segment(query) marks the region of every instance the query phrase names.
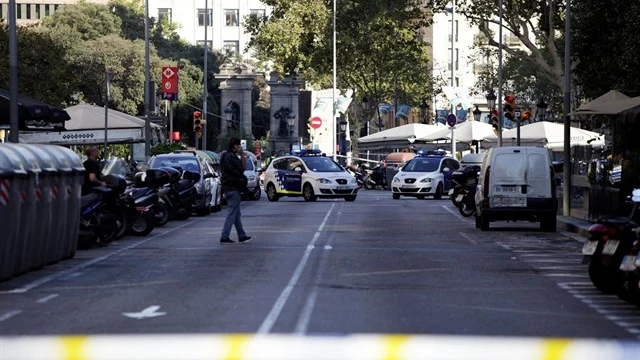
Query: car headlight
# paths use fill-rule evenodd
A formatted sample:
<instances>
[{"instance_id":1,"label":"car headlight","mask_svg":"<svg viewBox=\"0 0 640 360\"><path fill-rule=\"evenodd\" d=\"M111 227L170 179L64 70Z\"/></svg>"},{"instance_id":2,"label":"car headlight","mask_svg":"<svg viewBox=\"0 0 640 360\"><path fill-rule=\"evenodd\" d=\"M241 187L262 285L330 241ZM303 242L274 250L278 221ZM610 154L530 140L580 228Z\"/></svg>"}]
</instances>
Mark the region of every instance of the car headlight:
<instances>
[{"instance_id":1,"label":"car headlight","mask_svg":"<svg viewBox=\"0 0 640 360\"><path fill-rule=\"evenodd\" d=\"M248 181L253 181L257 178L253 175L249 176L248 177Z\"/></svg>"},{"instance_id":2,"label":"car headlight","mask_svg":"<svg viewBox=\"0 0 640 360\"><path fill-rule=\"evenodd\" d=\"M393 182L395 183L399 183L400 181L400 179L396 177L394 177Z\"/></svg>"},{"instance_id":3,"label":"car headlight","mask_svg":"<svg viewBox=\"0 0 640 360\"><path fill-rule=\"evenodd\" d=\"M331 184L332 182L331 180L323 178L321 178L317 180L319 183L324 184Z\"/></svg>"},{"instance_id":4,"label":"car headlight","mask_svg":"<svg viewBox=\"0 0 640 360\"><path fill-rule=\"evenodd\" d=\"M428 183L432 182L432 179L430 178L425 178L420 181L422 183Z\"/></svg>"},{"instance_id":5,"label":"car headlight","mask_svg":"<svg viewBox=\"0 0 640 360\"><path fill-rule=\"evenodd\" d=\"M357 181L355 177L354 177L352 178L351 179L351 183L353 184L357 184Z\"/></svg>"}]
</instances>

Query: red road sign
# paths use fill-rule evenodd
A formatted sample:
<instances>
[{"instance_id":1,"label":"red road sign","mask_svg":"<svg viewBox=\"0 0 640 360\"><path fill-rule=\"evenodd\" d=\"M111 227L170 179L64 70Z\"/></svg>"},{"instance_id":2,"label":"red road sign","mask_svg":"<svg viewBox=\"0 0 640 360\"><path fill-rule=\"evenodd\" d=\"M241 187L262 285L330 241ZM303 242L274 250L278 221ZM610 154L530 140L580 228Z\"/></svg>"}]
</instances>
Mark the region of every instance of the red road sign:
<instances>
[{"instance_id":1,"label":"red road sign","mask_svg":"<svg viewBox=\"0 0 640 360\"><path fill-rule=\"evenodd\" d=\"M322 124L322 120L321 118L316 116L312 118L310 123L312 128L315 129L316 129L320 128Z\"/></svg>"},{"instance_id":2,"label":"red road sign","mask_svg":"<svg viewBox=\"0 0 640 360\"><path fill-rule=\"evenodd\" d=\"M178 67L168 67L164 66L166 67L162 67L162 90L161 88L162 93L173 94L178 94Z\"/></svg>"}]
</instances>

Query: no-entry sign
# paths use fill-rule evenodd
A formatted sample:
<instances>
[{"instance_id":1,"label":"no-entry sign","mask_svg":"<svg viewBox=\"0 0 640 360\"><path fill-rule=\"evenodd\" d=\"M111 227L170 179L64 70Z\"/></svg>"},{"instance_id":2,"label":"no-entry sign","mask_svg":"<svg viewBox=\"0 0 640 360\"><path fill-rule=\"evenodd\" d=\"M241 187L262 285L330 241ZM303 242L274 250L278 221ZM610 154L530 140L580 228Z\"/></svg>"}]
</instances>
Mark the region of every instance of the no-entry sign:
<instances>
[{"instance_id":1,"label":"no-entry sign","mask_svg":"<svg viewBox=\"0 0 640 360\"><path fill-rule=\"evenodd\" d=\"M315 129L316 129L320 128L322 124L322 120L321 118L316 116L312 118L310 123L312 128Z\"/></svg>"}]
</instances>

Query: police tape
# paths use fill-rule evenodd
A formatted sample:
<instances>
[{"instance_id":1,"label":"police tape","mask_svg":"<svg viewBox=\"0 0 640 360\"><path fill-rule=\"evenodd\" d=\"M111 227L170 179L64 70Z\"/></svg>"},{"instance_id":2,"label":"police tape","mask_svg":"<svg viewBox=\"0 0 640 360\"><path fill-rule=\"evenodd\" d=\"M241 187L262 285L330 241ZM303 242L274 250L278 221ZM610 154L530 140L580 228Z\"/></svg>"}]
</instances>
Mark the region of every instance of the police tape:
<instances>
[{"instance_id":1,"label":"police tape","mask_svg":"<svg viewBox=\"0 0 640 360\"><path fill-rule=\"evenodd\" d=\"M188 335L118 335L50 337L44 336L32 336L0 337L0 359L5 360L206 360L377 360L582 360L640 360L640 342L630 341L574 339L434 336L370 335L322 336L272 335L199 335Z\"/></svg>"}]
</instances>

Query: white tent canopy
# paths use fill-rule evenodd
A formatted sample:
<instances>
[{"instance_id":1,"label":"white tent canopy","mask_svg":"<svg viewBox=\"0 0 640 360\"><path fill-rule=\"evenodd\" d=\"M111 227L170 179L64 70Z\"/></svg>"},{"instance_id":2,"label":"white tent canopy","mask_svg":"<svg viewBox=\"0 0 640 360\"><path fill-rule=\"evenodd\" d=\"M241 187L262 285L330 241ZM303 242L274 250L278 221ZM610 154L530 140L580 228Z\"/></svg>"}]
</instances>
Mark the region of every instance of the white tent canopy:
<instances>
[{"instance_id":1,"label":"white tent canopy","mask_svg":"<svg viewBox=\"0 0 640 360\"><path fill-rule=\"evenodd\" d=\"M438 130L444 128L444 125L429 125L414 123L396 127L386 130L367 136L358 139L359 143L389 142L394 141L404 141L409 142L409 139L421 139Z\"/></svg>"},{"instance_id":2,"label":"white tent canopy","mask_svg":"<svg viewBox=\"0 0 640 360\"><path fill-rule=\"evenodd\" d=\"M474 140L479 141L483 140L484 138L493 134L493 128L491 124L475 121L467 121L455 127L455 138L456 142L461 142L470 143ZM423 138L418 138L417 140L429 142L429 141L446 140L451 140L451 128L446 127L429 134Z\"/></svg>"},{"instance_id":3,"label":"white tent canopy","mask_svg":"<svg viewBox=\"0 0 640 360\"><path fill-rule=\"evenodd\" d=\"M559 123L545 122L538 122L521 126L521 145L544 146L554 151L562 151L564 147L564 125ZM591 145L595 147L600 147L604 146L604 136L600 136L598 133L577 128L571 126L570 135L571 137L570 142L571 146L582 145ZM503 145L516 145L517 139L517 128L502 131ZM493 135L483 138L482 147L491 147L497 145L497 135Z\"/></svg>"},{"instance_id":4,"label":"white tent canopy","mask_svg":"<svg viewBox=\"0 0 640 360\"><path fill-rule=\"evenodd\" d=\"M20 138L27 143L33 143L67 145L77 145L104 144L105 116L105 108L87 104L81 104L64 109L72 119L64 123L67 131L55 132L43 132L21 133ZM145 121L136 117L109 108L108 113L108 143L112 144L135 143L145 142ZM156 124L151 124L152 143L163 141L165 137L163 127Z\"/></svg>"}]
</instances>

